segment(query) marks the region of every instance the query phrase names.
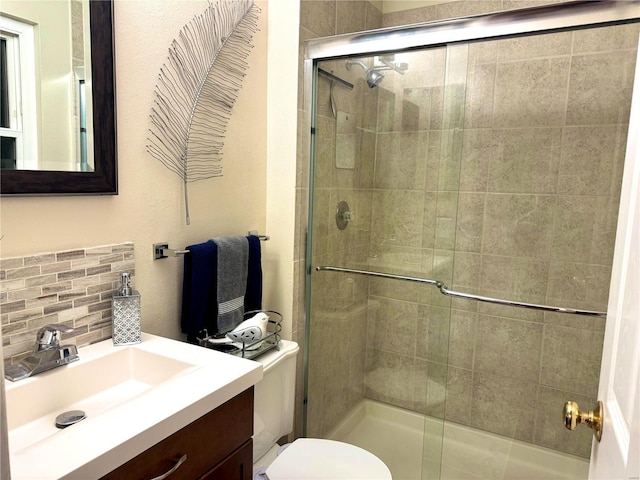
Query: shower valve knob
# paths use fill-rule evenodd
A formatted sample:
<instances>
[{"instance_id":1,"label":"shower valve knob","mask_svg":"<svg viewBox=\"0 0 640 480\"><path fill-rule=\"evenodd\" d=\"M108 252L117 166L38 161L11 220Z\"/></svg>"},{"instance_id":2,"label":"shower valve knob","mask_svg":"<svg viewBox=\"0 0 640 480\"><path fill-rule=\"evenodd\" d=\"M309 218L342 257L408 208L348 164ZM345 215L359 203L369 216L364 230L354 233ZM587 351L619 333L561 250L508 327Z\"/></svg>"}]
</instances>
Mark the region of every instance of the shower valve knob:
<instances>
[{"instance_id":1,"label":"shower valve knob","mask_svg":"<svg viewBox=\"0 0 640 480\"><path fill-rule=\"evenodd\" d=\"M337 227L341 230L345 229L348 226L349 222L353 220L353 216L352 212L349 207L348 203L342 200L337 206L335 218Z\"/></svg>"}]
</instances>

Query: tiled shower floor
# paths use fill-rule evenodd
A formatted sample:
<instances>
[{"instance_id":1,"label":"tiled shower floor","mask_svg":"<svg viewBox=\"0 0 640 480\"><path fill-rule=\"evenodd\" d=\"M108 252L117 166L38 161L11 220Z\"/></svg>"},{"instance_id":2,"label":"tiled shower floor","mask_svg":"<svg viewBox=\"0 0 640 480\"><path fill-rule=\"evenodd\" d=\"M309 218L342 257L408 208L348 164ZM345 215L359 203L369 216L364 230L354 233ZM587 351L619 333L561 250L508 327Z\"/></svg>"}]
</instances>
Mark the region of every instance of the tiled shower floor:
<instances>
[{"instance_id":1,"label":"tiled shower floor","mask_svg":"<svg viewBox=\"0 0 640 480\"><path fill-rule=\"evenodd\" d=\"M459 425L430 419L415 413L369 400L364 400L344 419L328 437L359 446L373 453L387 464L395 480L441 479L446 480L481 479L494 480L517 480L586 479L588 475L588 461L574 456L561 454L551 450ZM442 471L439 477L440 445L444 428L444 444L442 450ZM423 445L426 446L425 475L421 477ZM425 436L423 432L425 425L427 431Z\"/></svg>"}]
</instances>

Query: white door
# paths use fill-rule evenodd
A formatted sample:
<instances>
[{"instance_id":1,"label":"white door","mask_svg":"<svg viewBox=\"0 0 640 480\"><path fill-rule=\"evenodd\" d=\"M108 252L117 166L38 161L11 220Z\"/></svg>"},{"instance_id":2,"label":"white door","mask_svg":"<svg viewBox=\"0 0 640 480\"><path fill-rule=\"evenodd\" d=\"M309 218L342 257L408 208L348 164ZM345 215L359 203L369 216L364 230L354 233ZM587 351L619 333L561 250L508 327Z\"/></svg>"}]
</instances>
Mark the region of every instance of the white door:
<instances>
[{"instance_id":1,"label":"white door","mask_svg":"<svg viewBox=\"0 0 640 480\"><path fill-rule=\"evenodd\" d=\"M598 397L604 403L604 426L600 443L594 440L589 475L589 479L640 479L640 144L640 60L637 64L626 157L613 267ZM586 409L592 406L580 406Z\"/></svg>"}]
</instances>

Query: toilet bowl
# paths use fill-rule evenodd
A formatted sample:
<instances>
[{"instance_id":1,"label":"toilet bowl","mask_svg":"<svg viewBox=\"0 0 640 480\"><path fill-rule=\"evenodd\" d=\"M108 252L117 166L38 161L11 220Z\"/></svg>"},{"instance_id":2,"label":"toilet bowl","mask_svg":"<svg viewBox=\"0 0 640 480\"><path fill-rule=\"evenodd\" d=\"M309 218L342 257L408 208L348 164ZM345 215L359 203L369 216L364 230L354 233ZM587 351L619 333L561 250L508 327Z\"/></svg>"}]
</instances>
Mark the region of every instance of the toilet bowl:
<instances>
[{"instance_id":1,"label":"toilet bowl","mask_svg":"<svg viewBox=\"0 0 640 480\"><path fill-rule=\"evenodd\" d=\"M280 340L279 350L274 349L255 359L263 365L263 378L254 388L254 480L279 480L392 480L391 473L384 463L373 454L359 447L338 441L312 438L300 438L285 447L280 447L276 441L293 430L293 423L295 392L296 359L299 348L295 342Z\"/></svg>"}]
</instances>

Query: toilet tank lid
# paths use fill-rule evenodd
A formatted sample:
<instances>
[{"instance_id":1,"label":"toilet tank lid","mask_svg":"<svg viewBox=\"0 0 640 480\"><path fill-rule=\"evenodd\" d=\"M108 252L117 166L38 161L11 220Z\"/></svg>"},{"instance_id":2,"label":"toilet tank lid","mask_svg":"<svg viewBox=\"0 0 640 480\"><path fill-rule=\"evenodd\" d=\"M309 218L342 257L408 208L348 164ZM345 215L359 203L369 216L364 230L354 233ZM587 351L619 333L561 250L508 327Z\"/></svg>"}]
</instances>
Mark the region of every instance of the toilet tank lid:
<instances>
[{"instance_id":1,"label":"toilet tank lid","mask_svg":"<svg viewBox=\"0 0 640 480\"><path fill-rule=\"evenodd\" d=\"M253 360L262 363L263 367L263 372L265 373L270 369L289 358L296 356L299 350L299 345L295 342L287 340L280 340L279 345L279 350L274 348Z\"/></svg>"}]
</instances>

